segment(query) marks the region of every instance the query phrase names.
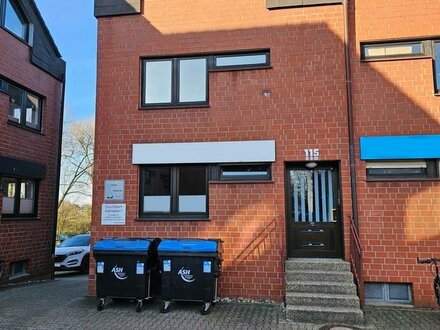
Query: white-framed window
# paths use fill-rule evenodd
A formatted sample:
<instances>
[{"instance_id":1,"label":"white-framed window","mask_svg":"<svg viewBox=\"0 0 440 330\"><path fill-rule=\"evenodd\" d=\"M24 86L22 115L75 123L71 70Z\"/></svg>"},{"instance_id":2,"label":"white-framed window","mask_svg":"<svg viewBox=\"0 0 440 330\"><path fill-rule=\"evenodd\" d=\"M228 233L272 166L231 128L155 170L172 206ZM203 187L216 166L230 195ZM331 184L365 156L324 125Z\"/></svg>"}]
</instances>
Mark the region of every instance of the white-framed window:
<instances>
[{"instance_id":1,"label":"white-framed window","mask_svg":"<svg viewBox=\"0 0 440 330\"><path fill-rule=\"evenodd\" d=\"M365 304L405 304L407 305L412 303L411 285L406 283L369 283L365 283Z\"/></svg>"}]
</instances>

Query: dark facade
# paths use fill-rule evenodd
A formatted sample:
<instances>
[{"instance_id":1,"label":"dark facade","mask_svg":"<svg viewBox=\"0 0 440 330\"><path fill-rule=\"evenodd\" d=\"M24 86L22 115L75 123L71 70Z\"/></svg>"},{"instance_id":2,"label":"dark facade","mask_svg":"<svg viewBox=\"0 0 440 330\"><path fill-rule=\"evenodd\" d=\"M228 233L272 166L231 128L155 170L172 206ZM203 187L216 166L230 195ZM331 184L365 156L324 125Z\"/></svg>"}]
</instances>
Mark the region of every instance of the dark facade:
<instances>
[{"instance_id":1,"label":"dark facade","mask_svg":"<svg viewBox=\"0 0 440 330\"><path fill-rule=\"evenodd\" d=\"M300 1L282 0L198 1L169 0L165 5L160 1L139 1L140 12L114 11L111 16L101 14L98 0L95 13L98 18L98 70L95 165L93 200L92 241L108 236L182 237L219 238L223 240L224 271L220 281L220 296L280 300L285 299L285 260L292 257L309 258L340 258L351 262L365 302L394 303L433 306L429 268L416 264L416 258L439 255L439 127L440 37L432 22L439 18L438 3L429 0L423 8L411 1L387 1L380 5L373 1ZM108 222L103 211L112 203L105 194L109 180L118 180L124 192L118 200L127 209L120 222ZM89 292L93 293L95 276L92 263ZM428 12L433 20L424 20ZM107 1L117 6L121 1Z\"/></svg>"},{"instance_id":2,"label":"dark facade","mask_svg":"<svg viewBox=\"0 0 440 330\"><path fill-rule=\"evenodd\" d=\"M34 1L0 0L0 157L0 256L1 268L0 285L38 279L46 279L51 277L53 264L52 255L56 222L59 175L59 164L63 110L65 64L36 6Z\"/></svg>"}]
</instances>

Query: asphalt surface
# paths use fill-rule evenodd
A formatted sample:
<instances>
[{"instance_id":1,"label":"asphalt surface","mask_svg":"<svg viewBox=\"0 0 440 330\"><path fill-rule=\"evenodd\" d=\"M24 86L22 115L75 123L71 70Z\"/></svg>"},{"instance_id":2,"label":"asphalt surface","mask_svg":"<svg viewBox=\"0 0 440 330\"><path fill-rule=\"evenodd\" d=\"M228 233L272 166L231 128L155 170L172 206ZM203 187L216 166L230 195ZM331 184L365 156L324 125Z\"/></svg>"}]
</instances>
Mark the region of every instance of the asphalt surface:
<instances>
[{"instance_id":1,"label":"asphalt surface","mask_svg":"<svg viewBox=\"0 0 440 330\"><path fill-rule=\"evenodd\" d=\"M87 296L87 275L79 275L75 273L66 273L56 277L55 281L51 281L0 288L0 329L14 330L31 329L127 329L177 329L181 330L204 329L297 329L305 330L354 329L358 328L338 325L319 325L294 323L285 319L283 304L255 303L234 301L217 303L208 315L200 315L201 304L193 303L173 303L170 312L166 314L158 313L162 303L158 300L144 304L141 313L136 313L136 303L127 301L107 302L102 311L96 311L96 298ZM392 330L411 329L425 330L440 329L440 310L404 308L365 307L365 329L388 329Z\"/></svg>"}]
</instances>

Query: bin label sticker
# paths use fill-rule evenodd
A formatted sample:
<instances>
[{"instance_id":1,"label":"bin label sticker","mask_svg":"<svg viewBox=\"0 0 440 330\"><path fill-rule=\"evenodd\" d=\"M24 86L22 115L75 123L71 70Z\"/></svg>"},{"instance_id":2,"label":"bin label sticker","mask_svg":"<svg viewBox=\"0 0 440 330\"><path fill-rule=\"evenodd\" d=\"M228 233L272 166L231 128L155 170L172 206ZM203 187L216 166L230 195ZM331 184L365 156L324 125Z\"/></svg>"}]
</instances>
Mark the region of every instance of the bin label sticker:
<instances>
[{"instance_id":1,"label":"bin label sticker","mask_svg":"<svg viewBox=\"0 0 440 330\"><path fill-rule=\"evenodd\" d=\"M114 273L115 277L119 280L123 280L127 279L127 274L125 272L123 267L118 267L118 265L115 265L112 270L111 272Z\"/></svg>"},{"instance_id":2,"label":"bin label sticker","mask_svg":"<svg viewBox=\"0 0 440 330\"><path fill-rule=\"evenodd\" d=\"M179 274L184 282L190 283L195 281L194 275L191 274L191 270L189 269L185 269L185 267L182 267L178 272L178 276Z\"/></svg>"},{"instance_id":3,"label":"bin label sticker","mask_svg":"<svg viewBox=\"0 0 440 330\"><path fill-rule=\"evenodd\" d=\"M203 273L211 273L211 261L204 261L203 264Z\"/></svg>"},{"instance_id":4,"label":"bin label sticker","mask_svg":"<svg viewBox=\"0 0 440 330\"><path fill-rule=\"evenodd\" d=\"M163 260L163 271L166 272L170 272L171 270L171 260Z\"/></svg>"},{"instance_id":5,"label":"bin label sticker","mask_svg":"<svg viewBox=\"0 0 440 330\"><path fill-rule=\"evenodd\" d=\"M136 274L139 275L143 275L144 273L144 263L138 262L137 261L136 268Z\"/></svg>"},{"instance_id":6,"label":"bin label sticker","mask_svg":"<svg viewBox=\"0 0 440 330\"><path fill-rule=\"evenodd\" d=\"M104 273L104 262L97 262L97 273Z\"/></svg>"}]
</instances>

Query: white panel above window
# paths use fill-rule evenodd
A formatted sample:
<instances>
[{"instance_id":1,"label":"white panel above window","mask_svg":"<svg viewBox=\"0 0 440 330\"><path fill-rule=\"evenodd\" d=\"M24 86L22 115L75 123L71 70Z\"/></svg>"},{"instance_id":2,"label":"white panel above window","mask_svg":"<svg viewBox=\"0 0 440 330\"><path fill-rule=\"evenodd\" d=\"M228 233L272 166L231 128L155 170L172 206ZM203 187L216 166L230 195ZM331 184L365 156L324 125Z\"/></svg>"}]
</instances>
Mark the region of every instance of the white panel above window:
<instances>
[{"instance_id":1,"label":"white panel above window","mask_svg":"<svg viewBox=\"0 0 440 330\"><path fill-rule=\"evenodd\" d=\"M172 143L146 143L133 145L133 153L132 164L193 164L212 163L271 162L275 161L275 140L263 140L261 141L239 141L217 142Z\"/></svg>"}]
</instances>

